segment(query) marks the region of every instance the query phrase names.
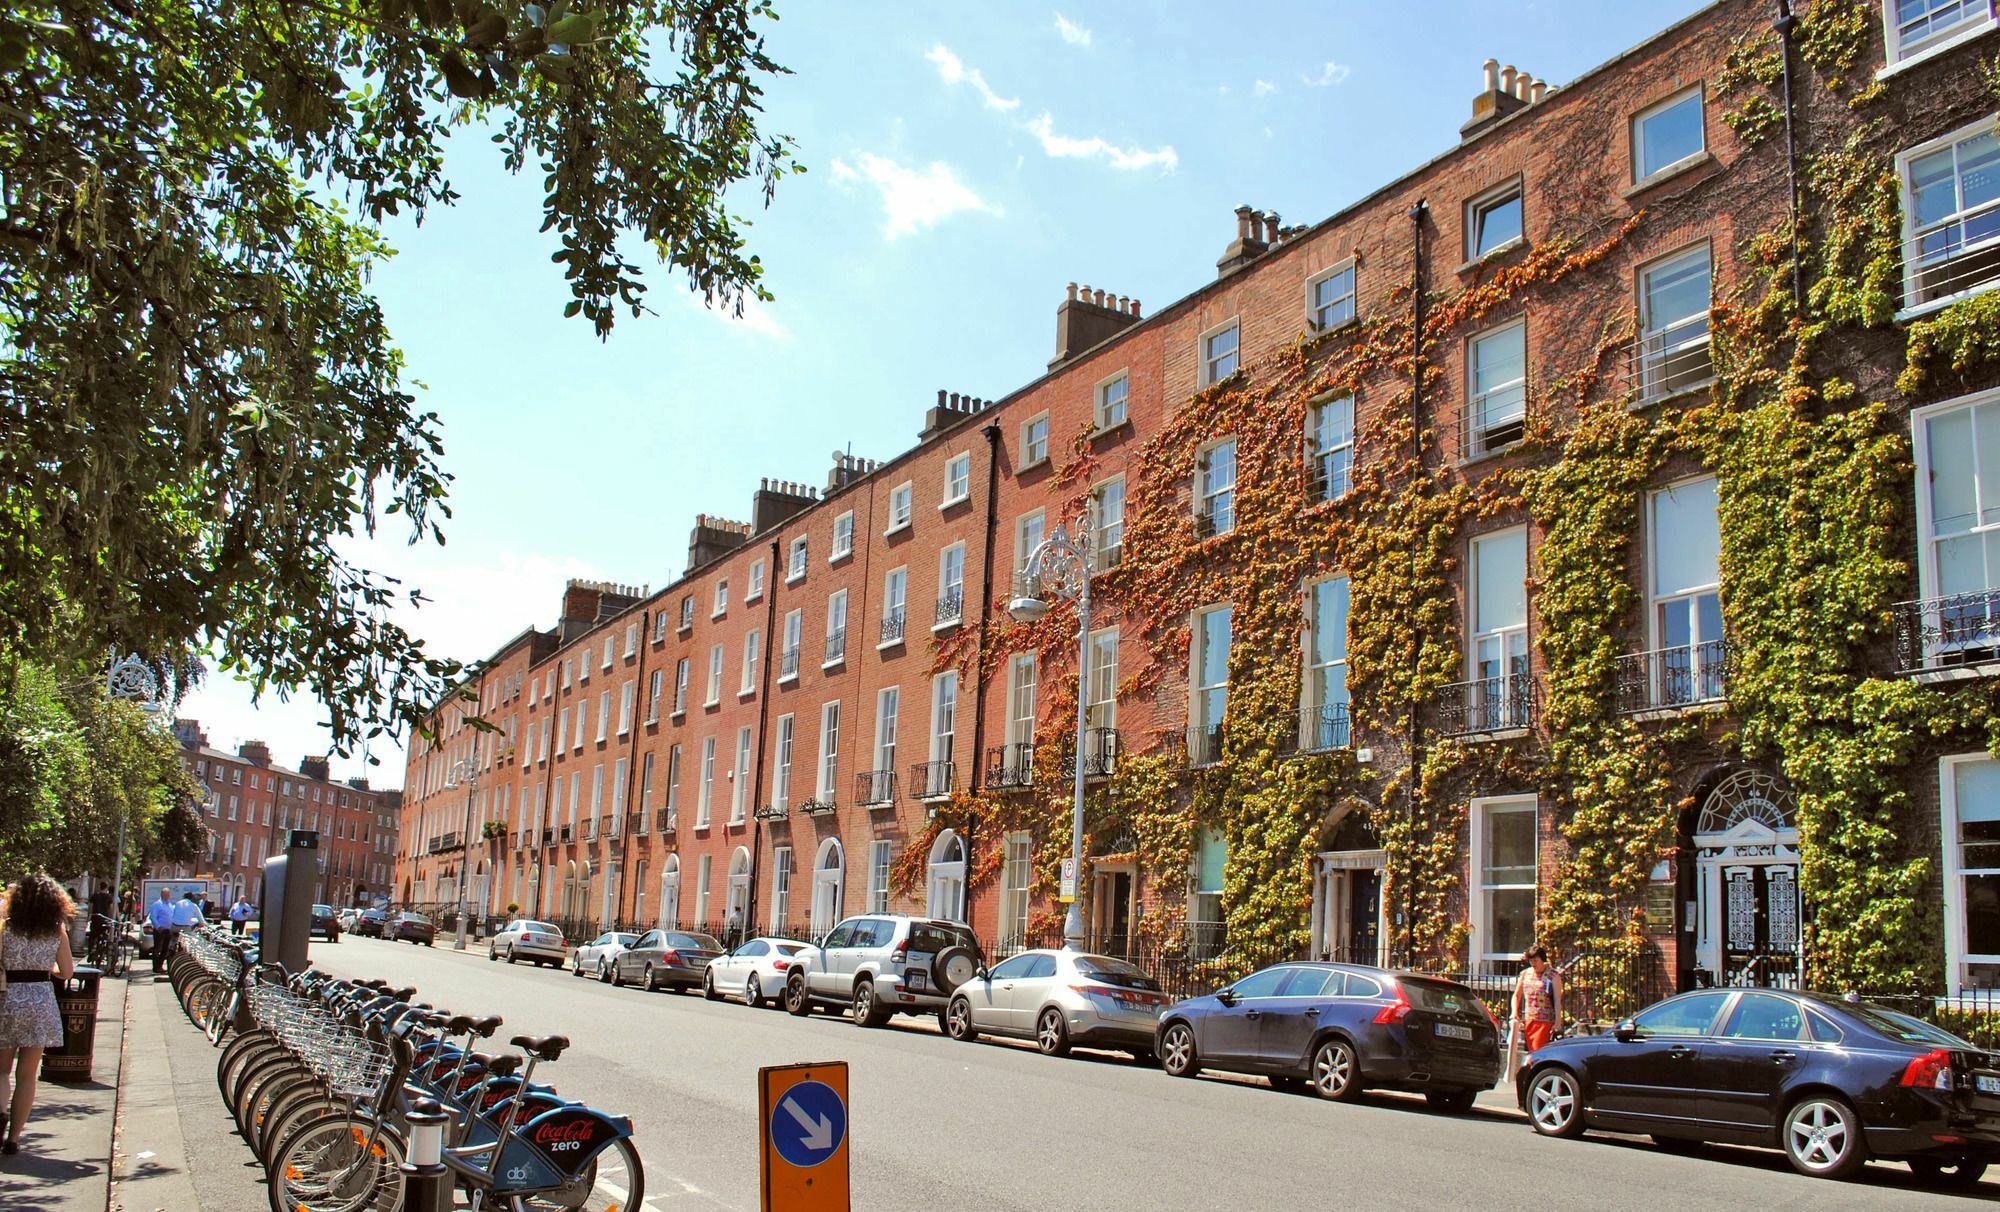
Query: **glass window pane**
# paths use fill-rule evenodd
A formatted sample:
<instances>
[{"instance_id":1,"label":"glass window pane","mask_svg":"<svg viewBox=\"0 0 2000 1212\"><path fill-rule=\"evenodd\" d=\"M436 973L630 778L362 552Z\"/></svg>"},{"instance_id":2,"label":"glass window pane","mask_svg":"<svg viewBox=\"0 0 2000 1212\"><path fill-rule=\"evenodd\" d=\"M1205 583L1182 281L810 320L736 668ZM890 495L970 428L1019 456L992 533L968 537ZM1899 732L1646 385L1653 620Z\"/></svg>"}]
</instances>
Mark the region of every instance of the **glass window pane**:
<instances>
[{"instance_id":1,"label":"glass window pane","mask_svg":"<svg viewBox=\"0 0 2000 1212\"><path fill-rule=\"evenodd\" d=\"M1311 660L1314 665L1325 665L1345 658L1345 645L1349 604L1349 584L1346 577L1320 582L1313 587L1311 638L1312 647Z\"/></svg>"},{"instance_id":2,"label":"glass window pane","mask_svg":"<svg viewBox=\"0 0 2000 1212\"><path fill-rule=\"evenodd\" d=\"M1291 969L1280 967L1266 969L1243 978L1230 988L1239 999L1274 997L1281 986L1291 974Z\"/></svg>"},{"instance_id":3,"label":"glass window pane","mask_svg":"<svg viewBox=\"0 0 2000 1212\"><path fill-rule=\"evenodd\" d=\"M1804 1013L1798 1004L1782 997L1764 993L1746 992L1739 999L1726 1024L1719 1033L1721 1037L1754 1040L1793 1041L1807 1038Z\"/></svg>"},{"instance_id":4,"label":"glass window pane","mask_svg":"<svg viewBox=\"0 0 2000 1212\"><path fill-rule=\"evenodd\" d=\"M1959 409L1926 420L1924 430L1930 473L1932 527L1934 535L1960 532L1973 528L1977 511L1971 410Z\"/></svg>"},{"instance_id":5,"label":"glass window pane","mask_svg":"<svg viewBox=\"0 0 2000 1212\"><path fill-rule=\"evenodd\" d=\"M1213 830L1204 830L1200 836L1197 847L1197 862L1196 883L1198 891L1219 893L1223 888L1223 875L1227 854L1227 843L1222 834Z\"/></svg>"},{"instance_id":6,"label":"glass window pane","mask_svg":"<svg viewBox=\"0 0 2000 1212\"><path fill-rule=\"evenodd\" d=\"M1958 209L1954 153L1951 147L1913 159L1909 164L1910 184L1914 222L1919 228L1928 226L1955 213Z\"/></svg>"},{"instance_id":7,"label":"glass window pane","mask_svg":"<svg viewBox=\"0 0 2000 1212\"><path fill-rule=\"evenodd\" d=\"M1488 953L1518 955L1534 944L1535 895L1534 889L1508 889L1489 892L1489 937L1485 946Z\"/></svg>"},{"instance_id":8,"label":"glass window pane","mask_svg":"<svg viewBox=\"0 0 2000 1212\"><path fill-rule=\"evenodd\" d=\"M1689 994L1660 1004L1634 1016L1635 1025L1646 1034L1658 1036L1691 1035L1704 1035L1730 995L1726 990Z\"/></svg>"},{"instance_id":9,"label":"glass window pane","mask_svg":"<svg viewBox=\"0 0 2000 1212\"><path fill-rule=\"evenodd\" d=\"M1703 136L1701 94L1696 92L1679 101L1641 119L1641 156L1640 175L1642 179L1703 150L1705 145Z\"/></svg>"},{"instance_id":10,"label":"glass window pane","mask_svg":"<svg viewBox=\"0 0 2000 1212\"><path fill-rule=\"evenodd\" d=\"M1652 268L1646 272L1644 290L1645 325L1648 331L1657 332L1684 320L1706 313L1710 305L1710 268L1708 252L1704 249L1695 255Z\"/></svg>"},{"instance_id":11,"label":"glass window pane","mask_svg":"<svg viewBox=\"0 0 2000 1212\"><path fill-rule=\"evenodd\" d=\"M1487 632L1526 625L1526 534L1524 530L1514 530L1502 534L1484 537L1474 541L1476 572L1474 627L1475 632Z\"/></svg>"},{"instance_id":12,"label":"glass window pane","mask_svg":"<svg viewBox=\"0 0 2000 1212\"><path fill-rule=\"evenodd\" d=\"M1335 975L1326 970L1314 968L1301 968L1292 970L1291 979L1282 989L1282 996L1290 998L1303 998L1324 996L1330 977Z\"/></svg>"},{"instance_id":13,"label":"glass window pane","mask_svg":"<svg viewBox=\"0 0 2000 1212\"><path fill-rule=\"evenodd\" d=\"M1223 607L1203 613L1201 621L1199 682L1203 686L1218 686L1226 683L1230 641L1231 608Z\"/></svg>"},{"instance_id":14,"label":"glass window pane","mask_svg":"<svg viewBox=\"0 0 2000 1212\"><path fill-rule=\"evenodd\" d=\"M1653 537L1654 595L1666 596L1714 585L1719 582L1719 527L1717 517L1717 479L1709 477L1659 491L1652 495L1654 522Z\"/></svg>"},{"instance_id":15,"label":"glass window pane","mask_svg":"<svg viewBox=\"0 0 2000 1212\"><path fill-rule=\"evenodd\" d=\"M1482 204L1476 210L1476 241L1474 256L1480 256L1522 236L1522 197L1518 194L1499 201Z\"/></svg>"},{"instance_id":16,"label":"glass window pane","mask_svg":"<svg viewBox=\"0 0 2000 1212\"><path fill-rule=\"evenodd\" d=\"M1965 947L1968 954L1988 956L2000 954L2000 875L1964 876L1965 900Z\"/></svg>"},{"instance_id":17,"label":"glass window pane","mask_svg":"<svg viewBox=\"0 0 2000 1212\"><path fill-rule=\"evenodd\" d=\"M1491 884L1531 884L1536 881L1535 854L1536 809L1533 805L1486 809L1485 831L1484 882Z\"/></svg>"}]
</instances>

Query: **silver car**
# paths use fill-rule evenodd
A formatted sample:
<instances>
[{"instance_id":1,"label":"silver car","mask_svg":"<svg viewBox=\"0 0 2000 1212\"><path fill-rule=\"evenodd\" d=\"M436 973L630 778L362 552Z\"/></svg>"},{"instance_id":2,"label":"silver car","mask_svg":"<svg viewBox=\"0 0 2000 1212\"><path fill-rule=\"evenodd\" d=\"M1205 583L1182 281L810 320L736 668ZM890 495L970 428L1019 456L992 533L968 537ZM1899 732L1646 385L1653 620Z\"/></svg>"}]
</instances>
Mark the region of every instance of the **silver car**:
<instances>
[{"instance_id":1,"label":"silver car","mask_svg":"<svg viewBox=\"0 0 2000 1212\"><path fill-rule=\"evenodd\" d=\"M740 996L749 1007L765 1006L767 999L775 1001L782 992L793 958L808 947L806 943L792 939L765 936L751 939L727 953L709 961L704 975L703 988L708 1000L718 1000L727 996Z\"/></svg>"},{"instance_id":2,"label":"silver car","mask_svg":"<svg viewBox=\"0 0 2000 1212\"><path fill-rule=\"evenodd\" d=\"M638 937L636 932L608 931L575 949L572 959L572 973L578 976L590 975L605 983L610 981L612 963L618 955L633 945Z\"/></svg>"},{"instance_id":3,"label":"silver car","mask_svg":"<svg viewBox=\"0 0 2000 1212\"><path fill-rule=\"evenodd\" d=\"M955 991L945 1013L945 1030L954 1039L971 1042L983 1033L1031 1039L1045 1055L1062 1056L1073 1046L1127 1051L1138 1059L1149 1059L1161 1012L1171 1003L1154 978L1122 959L1065 950L1032 950L1015 955L988 970L983 968Z\"/></svg>"},{"instance_id":4,"label":"silver car","mask_svg":"<svg viewBox=\"0 0 2000 1212\"><path fill-rule=\"evenodd\" d=\"M489 944L489 959L496 961L504 957L510 964L524 958L531 962L546 966L559 967L568 959L568 950L560 928L548 923L521 918L508 924L492 938Z\"/></svg>"}]
</instances>

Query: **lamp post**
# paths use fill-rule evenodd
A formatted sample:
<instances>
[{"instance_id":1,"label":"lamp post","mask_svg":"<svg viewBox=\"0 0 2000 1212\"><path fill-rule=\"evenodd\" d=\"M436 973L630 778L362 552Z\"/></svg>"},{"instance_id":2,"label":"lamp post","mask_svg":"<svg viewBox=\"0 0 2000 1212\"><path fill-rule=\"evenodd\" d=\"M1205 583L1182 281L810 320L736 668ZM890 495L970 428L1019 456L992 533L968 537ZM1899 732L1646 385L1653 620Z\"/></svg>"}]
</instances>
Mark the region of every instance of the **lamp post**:
<instances>
[{"instance_id":1,"label":"lamp post","mask_svg":"<svg viewBox=\"0 0 2000 1212\"><path fill-rule=\"evenodd\" d=\"M1085 940L1080 898L1083 873L1086 717L1088 702L1088 652L1090 617L1090 572L1087 540L1074 539L1060 523L1031 552L1025 564L1024 581L1007 607L1014 620L1030 624L1046 616L1051 596L1075 602L1078 616L1078 696L1074 762L1071 862L1075 884L1070 894L1064 928L1065 947L1080 951Z\"/></svg>"},{"instance_id":2,"label":"lamp post","mask_svg":"<svg viewBox=\"0 0 2000 1212\"><path fill-rule=\"evenodd\" d=\"M460 866L456 883L456 933L453 950L464 951L468 946L466 889L467 881L467 858L470 852L469 841L477 789L481 772L476 757L461 758L450 767L445 786L447 790L457 789L463 782L468 788L464 828L460 835Z\"/></svg>"}]
</instances>

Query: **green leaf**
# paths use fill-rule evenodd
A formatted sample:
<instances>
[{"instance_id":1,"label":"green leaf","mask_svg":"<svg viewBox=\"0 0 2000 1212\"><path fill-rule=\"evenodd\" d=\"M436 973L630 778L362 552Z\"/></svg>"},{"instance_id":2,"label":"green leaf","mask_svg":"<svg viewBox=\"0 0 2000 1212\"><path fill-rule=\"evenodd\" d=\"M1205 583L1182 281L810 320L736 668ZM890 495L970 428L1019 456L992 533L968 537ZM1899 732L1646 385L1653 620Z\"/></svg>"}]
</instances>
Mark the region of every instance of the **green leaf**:
<instances>
[{"instance_id":1,"label":"green leaf","mask_svg":"<svg viewBox=\"0 0 2000 1212\"><path fill-rule=\"evenodd\" d=\"M549 25L546 31L547 42L558 44L573 44L591 42L596 36L597 17L593 14L570 14Z\"/></svg>"}]
</instances>

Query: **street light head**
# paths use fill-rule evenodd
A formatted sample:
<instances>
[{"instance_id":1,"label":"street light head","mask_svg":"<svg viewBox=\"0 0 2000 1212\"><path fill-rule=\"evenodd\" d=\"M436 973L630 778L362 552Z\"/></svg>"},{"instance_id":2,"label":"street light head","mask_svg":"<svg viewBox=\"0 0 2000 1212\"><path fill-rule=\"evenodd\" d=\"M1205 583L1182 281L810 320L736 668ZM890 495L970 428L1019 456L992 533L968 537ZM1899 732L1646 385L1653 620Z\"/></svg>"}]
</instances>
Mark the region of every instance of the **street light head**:
<instances>
[{"instance_id":1,"label":"street light head","mask_svg":"<svg viewBox=\"0 0 2000 1212\"><path fill-rule=\"evenodd\" d=\"M1011 598L1008 607L1009 615L1017 621L1026 624L1031 624L1045 617L1049 610L1048 602L1037 596L1024 595Z\"/></svg>"}]
</instances>

